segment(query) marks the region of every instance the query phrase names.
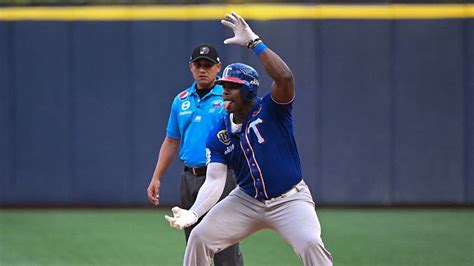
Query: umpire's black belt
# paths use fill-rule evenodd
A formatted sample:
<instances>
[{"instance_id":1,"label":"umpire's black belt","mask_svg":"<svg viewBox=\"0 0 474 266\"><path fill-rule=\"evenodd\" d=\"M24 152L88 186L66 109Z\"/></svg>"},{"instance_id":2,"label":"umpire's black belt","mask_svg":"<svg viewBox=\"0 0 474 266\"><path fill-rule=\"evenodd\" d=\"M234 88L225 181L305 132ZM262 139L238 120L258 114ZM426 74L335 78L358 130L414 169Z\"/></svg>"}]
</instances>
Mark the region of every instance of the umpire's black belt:
<instances>
[{"instance_id":1,"label":"umpire's black belt","mask_svg":"<svg viewBox=\"0 0 474 266\"><path fill-rule=\"evenodd\" d=\"M196 168L185 166L184 170L196 176L205 176L206 174L207 166L198 167Z\"/></svg>"}]
</instances>

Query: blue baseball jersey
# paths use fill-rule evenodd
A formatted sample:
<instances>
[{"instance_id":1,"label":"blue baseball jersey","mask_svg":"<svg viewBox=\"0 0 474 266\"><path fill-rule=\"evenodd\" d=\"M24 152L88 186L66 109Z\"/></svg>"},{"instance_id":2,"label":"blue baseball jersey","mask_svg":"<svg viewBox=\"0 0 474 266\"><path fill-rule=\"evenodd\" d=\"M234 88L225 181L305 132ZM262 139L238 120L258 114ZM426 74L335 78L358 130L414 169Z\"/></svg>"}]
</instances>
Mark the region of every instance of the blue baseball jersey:
<instances>
[{"instance_id":1,"label":"blue baseball jersey","mask_svg":"<svg viewBox=\"0 0 474 266\"><path fill-rule=\"evenodd\" d=\"M205 166L206 162L206 140L209 132L216 124L227 113L223 107L222 93L223 89L221 85L215 85L211 91L201 99L196 91L196 83L193 83L192 86L183 91L176 96L173 101L167 127L167 137L180 140L180 145L179 158L186 166L195 167Z\"/></svg>"},{"instance_id":2,"label":"blue baseball jersey","mask_svg":"<svg viewBox=\"0 0 474 266\"><path fill-rule=\"evenodd\" d=\"M271 95L267 94L264 98L257 98L257 102L254 108L243 121L240 132L232 133L229 113L225 116L209 134L206 144L207 162L217 162L225 164L234 170L236 177L236 181L245 193L259 200L274 198L286 192L302 180L301 166L293 131L292 104L278 104L272 100Z\"/></svg>"}]
</instances>

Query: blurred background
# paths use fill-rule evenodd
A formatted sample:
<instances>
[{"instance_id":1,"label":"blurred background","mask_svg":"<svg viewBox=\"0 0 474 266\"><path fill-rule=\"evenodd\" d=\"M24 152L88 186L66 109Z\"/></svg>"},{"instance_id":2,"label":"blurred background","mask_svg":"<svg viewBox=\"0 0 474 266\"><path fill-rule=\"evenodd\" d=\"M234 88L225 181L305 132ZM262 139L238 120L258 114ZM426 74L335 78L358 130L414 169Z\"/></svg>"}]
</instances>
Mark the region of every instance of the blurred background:
<instances>
[{"instance_id":1,"label":"blurred background","mask_svg":"<svg viewBox=\"0 0 474 266\"><path fill-rule=\"evenodd\" d=\"M254 55L244 47L223 45L223 40L233 35L218 22L226 13L235 10L243 16L269 47L278 53L292 69L296 80L297 97L294 103L295 132L305 179L314 194L325 243L334 256L335 265L474 265L474 31L474 6L471 1L357 1L224 1L80 0L66 1L0 0L0 265L181 265L185 245L182 233L170 229L163 217L179 200L179 177L184 165L175 162L162 180L161 209L154 208L147 201L146 192L163 138L173 97L193 82L187 63L192 49L203 42L209 42L217 48L224 66L234 62L243 62L255 66L261 77L260 97L268 92L271 82ZM246 265L301 265L300 261L286 242L268 229L241 242Z\"/></svg>"}]
</instances>

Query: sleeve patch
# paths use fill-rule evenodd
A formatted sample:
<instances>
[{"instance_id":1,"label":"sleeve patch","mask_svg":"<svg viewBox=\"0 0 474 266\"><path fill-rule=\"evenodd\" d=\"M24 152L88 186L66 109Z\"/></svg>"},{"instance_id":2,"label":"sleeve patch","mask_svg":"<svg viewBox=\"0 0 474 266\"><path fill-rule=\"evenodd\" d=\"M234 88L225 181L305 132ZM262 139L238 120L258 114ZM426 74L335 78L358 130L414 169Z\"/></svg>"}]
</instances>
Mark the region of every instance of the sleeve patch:
<instances>
[{"instance_id":1,"label":"sleeve patch","mask_svg":"<svg viewBox=\"0 0 474 266\"><path fill-rule=\"evenodd\" d=\"M217 137L221 143L222 142L225 145L229 145L230 143L230 139L229 135L225 129L223 130L221 130L217 133Z\"/></svg>"}]
</instances>

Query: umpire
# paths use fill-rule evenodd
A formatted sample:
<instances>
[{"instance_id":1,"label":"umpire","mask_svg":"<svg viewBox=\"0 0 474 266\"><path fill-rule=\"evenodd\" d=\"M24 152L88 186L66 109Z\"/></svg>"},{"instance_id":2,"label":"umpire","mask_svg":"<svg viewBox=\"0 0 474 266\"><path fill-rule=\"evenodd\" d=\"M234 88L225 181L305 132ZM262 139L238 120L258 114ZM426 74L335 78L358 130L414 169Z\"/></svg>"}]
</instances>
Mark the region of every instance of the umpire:
<instances>
[{"instance_id":1,"label":"umpire","mask_svg":"<svg viewBox=\"0 0 474 266\"><path fill-rule=\"evenodd\" d=\"M223 89L221 85L214 84L218 73L221 69L221 63L216 49L208 44L201 44L193 50L189 63L189 67L194 79L193 84L188 88L177 95L173 101L167 127L166 136L162 144L155 169L150 183L147 190L147 195L150 202L158 207L159 202L161 178L179 152L179 158L184 164L184 172L181 178L181 208L188 209L194 204L199 190L205 181L206 175L206 141L208 133L225 114L222 97ZM238 243L216 254L214 258L215 266L223 266L244 265ZM229 194L236 185L233 172L228 170L225 188L220 200ZM194 225L185 229L185 237L187 242Z\"/></svg>"}]
</instances>

